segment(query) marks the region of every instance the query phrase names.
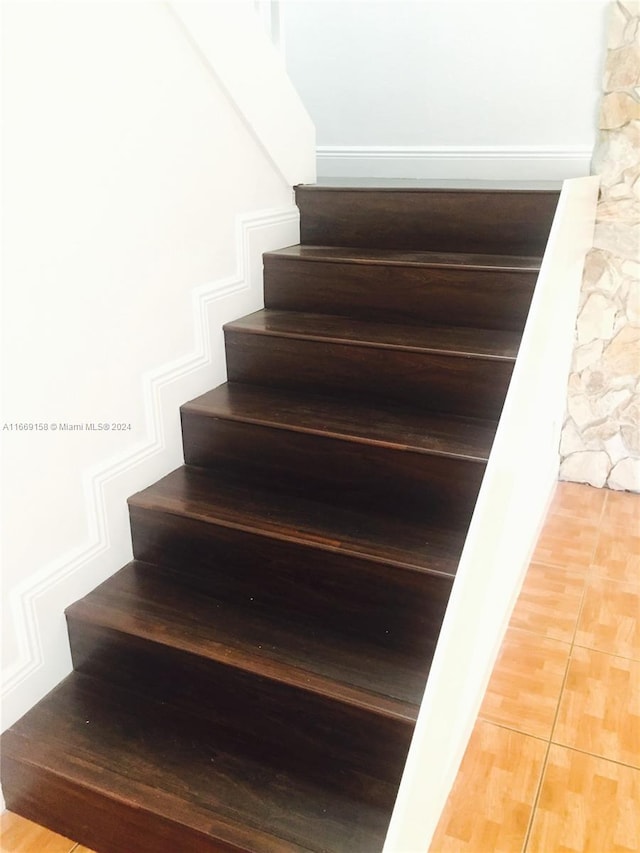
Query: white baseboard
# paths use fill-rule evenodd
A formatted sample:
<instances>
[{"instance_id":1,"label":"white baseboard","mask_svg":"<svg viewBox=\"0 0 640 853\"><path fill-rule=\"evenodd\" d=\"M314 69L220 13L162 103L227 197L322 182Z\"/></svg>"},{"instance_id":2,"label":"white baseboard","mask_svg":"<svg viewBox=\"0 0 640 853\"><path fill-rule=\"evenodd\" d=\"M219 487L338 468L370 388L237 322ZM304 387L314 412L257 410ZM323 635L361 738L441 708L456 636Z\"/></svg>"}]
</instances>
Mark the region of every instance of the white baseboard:
<instances>
[{"instance_id":1,"label":"white baseboard","mask_svg":"<svg viewBox=\"0 0 640 853\"><path fill-rule=\"evenodd\" d=\"M442 147L424 146L317 146L318 177L363 177L409 179L514 180L561 180L589 175L592 149L580 147L575 148L508 146L446 146Z\"/></svg>"},{"instance_id":2,"label":"white baseboard","mask_svg":"<svg viewBox=\"0 0 640 853\"><path fill-rule=\"evenodd\" d=\"M75 548L45 565L7 593L18 640L18 655L2 672L2 729L11 725L72 670L63 610L132 559L126 498L182 464L182 452L179 413L180 404L222 382L226 379L222 324L263 306L262 273L262 252L299 242L299 213L294 205L285 208L257 212L236 217L236 272L230 276L193 289L194 349L184 357L141 376L145 405L146 441L81 473L89 536Z\"/></svg>"}]
</instances>

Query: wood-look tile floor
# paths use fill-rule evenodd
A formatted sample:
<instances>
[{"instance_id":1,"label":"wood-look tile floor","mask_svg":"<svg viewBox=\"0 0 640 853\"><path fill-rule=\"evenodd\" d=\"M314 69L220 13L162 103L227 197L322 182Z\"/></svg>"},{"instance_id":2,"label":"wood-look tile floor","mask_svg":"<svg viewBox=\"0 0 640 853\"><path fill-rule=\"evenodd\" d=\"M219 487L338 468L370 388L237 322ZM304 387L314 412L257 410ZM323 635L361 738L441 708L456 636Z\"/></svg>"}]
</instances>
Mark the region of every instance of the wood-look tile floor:
<instances>
[{"instance_id":1,"label":"wood-look tile floor","mask_svg":"<svg viewBox=\"0 0 640 853\"><path fill-rule=\"evenodd\" d=\"M430 849L431 853L628 853L640 851L640 496L560 482L508 628L472 737Z\"/></svg>"},{"instance_id":2,"label":"wood-look tile floor","mask_svg":"<svg viewBox=\"0 0 640 853\"><path fill-rule=\"evenodd\" d=\"M431 853L640 853L640 496L560 482L514 612L468 748L430 849ZM2 816L1 853L93 853L88 849L7 812Z\"/></svg>"}]
</instances>

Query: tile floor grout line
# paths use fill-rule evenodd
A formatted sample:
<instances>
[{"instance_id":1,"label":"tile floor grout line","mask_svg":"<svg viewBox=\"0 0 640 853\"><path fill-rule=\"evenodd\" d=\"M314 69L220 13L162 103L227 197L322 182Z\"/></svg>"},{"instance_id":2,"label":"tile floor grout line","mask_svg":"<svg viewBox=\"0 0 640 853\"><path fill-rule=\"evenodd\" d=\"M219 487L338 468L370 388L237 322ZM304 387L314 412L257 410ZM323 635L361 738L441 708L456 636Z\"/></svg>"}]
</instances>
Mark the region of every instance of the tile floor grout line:
<instances>
[{"instance_id":1,"label":"tile floor grout line","mask_svg":"<svg viewBox=\"0 0 640 853\"><path fill-rule=\"evenodd\" d=\"M542 763L535 794L533 800L525 834L521 849L521 853L526 853L529 844L534 821L538 807L541 792L547 768L549 753L552 745L550 739L547 743L544 757Z\"/></svg>"},{"instance_id":2,"label":"tile floor grout line","mask_svg":"<svg viewBox=\"0 0 640 853\"><path fill-rule=\"evenodd\" d=\"M526 853L530 838L541 794L550 751L553 744L552 739L554 729L556 724L562 697L568 675L570 659L570 654L568 654L565 666L565 671L558 697L556 708L547 739L547 744L536 791L534 798L522 848L522 853Z\"/></svg>"},{"instance_id":3,"label":"tile floor grout line","mask_svg":"<svg viewBox=\"0 0 640 853\"><path fill-rule=\"evenodd\" d=\"M614 764L630 769L640 773L640 765L635 765L605 756L580 748L551 740L548 746L557 746L561 748Z\"/></svg>"},{"instance_id":4,"label":"tile floor grout line","mask_svg":"<svg viewBox=\"0 0 640 853\"><path fill-rule=\"evenodd\" d=\"M512 625L510 622L507 626L506 631L521 631L527 634L530 634L545 640L558 643L567 646L571 646L571 641L555 637L548 636L548 635L539 631L526 627L522 627L519 625Z\"/></svg>"},{"instance_id":5,"label":"tile floor grout line","mask_svg":"<svg viewBox=\"0 0 640 853\"><path fill-rule=\"evenodd\" d=\"M576 642L577 643L572 643L572 651L574 647L594 652L634 663L640 663L640 657L635 657L609 651L585 644Z\"/></svg>"},{"instance_id":6,"label":"tile floor grout line","mask_svg":"<svg viewBox=\"0 0 640 853\"><path fill-rule=\"evenodd\" d=\"M533 802L521 853L526 853L530 840L543 786L548 763L549 754L553 743L553 734L557 721L564 691L566 686L573 647L573 640L568 644L568 652L565 666L565 670L559 692L554 715L550 729L540 775ZM584 599L586 587L586 577L583 588L581 601L574 629L574 637L577 630L578 621Z\"/></svg>"},{"instance_id":7,"label":"tile floor grout line","mask_svg":"<svg viewBox=\"0 0 640 853\"><path fill-rule=\"evenodd\" d=\"M573 652L576 645L576 639L581 618L583 614L588 585L596 553L601 531L601 526L608 495L605 495L600 512L599 519L597 525L597 533L594 542L593 550L585 573L583 575L583 585L580 603L578 609L572 637L570 641L570 646L569 659L573 659ZM564 692L564 682L562 690Z\"/></svg>"},{"instance_id":8,"label":"tile floor grout line","mask_svg":"<svg viewBox=\"0 0 640 853\"><path fill-rule=\"evenodd\" d=\"M545 743L549 742L548 738L540 735L536 735L522 729L516 728L505 723L500 723L478 714L476 720L503 730L524 736Z\"/></svg>"},{"instance_id":9,"label":"tile floor grout line","mask_svg":"<svg viewBox=\"0 0 640 853\"><path fill-rule=\"evenodd\" d=\"M637 588L640 588L640 580L636 581L612 577L608 576L592 570L590 565L589 571L589 580L594 578L617 584L623 584Z\"/></svg>"},{"instance_id":10,"label":"tile floor grout line","mask_svg":"<svg viewBox=\"0 0 640 853\"><path fill-rule=\"evenodd\" d=\"M537 630L531 628L518 626L517 624L512 626L508 626L508 628L513 628L524 632L540 638L540 639L563 643L566 645L570 645L570 640L562 639L558 637L550 636L547 634Z\"/></svg>"}]
</instances>

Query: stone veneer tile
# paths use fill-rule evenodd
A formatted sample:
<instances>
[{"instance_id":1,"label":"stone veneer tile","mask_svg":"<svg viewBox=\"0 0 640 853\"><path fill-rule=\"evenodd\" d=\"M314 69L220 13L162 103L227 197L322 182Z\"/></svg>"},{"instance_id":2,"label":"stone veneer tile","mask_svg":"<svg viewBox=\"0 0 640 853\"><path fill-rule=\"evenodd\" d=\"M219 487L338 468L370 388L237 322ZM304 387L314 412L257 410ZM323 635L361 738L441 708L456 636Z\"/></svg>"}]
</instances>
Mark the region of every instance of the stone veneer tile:
<instances>
[{"instance_id":1,"label":"stone veneer tile","mask_svg":"<svg viewBox=\"0 0 640 853\"><path fill-rule=\"evenodd\" d=\"M577 322L577 339L568 386L567 412L560 448L562 478L640 492L640 388L636 381L640 372L640 354L637 327L640 323L640 200L640 2L619 0L611 5L600 125L601 131L592 162L594 173L601 175L601 195L598 207L593 249L586 258Z\"/></svg>"}]
</instances>

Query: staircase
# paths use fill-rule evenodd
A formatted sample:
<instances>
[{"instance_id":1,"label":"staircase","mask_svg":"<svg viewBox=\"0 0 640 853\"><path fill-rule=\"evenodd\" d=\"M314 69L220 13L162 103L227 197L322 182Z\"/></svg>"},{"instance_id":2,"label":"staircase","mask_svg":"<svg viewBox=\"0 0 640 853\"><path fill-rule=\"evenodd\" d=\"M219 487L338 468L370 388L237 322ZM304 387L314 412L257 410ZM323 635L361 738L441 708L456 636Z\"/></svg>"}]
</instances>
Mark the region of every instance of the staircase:
<instances>
[{"instance_id":1,"label":"staircase","mask_svg":"<svg viewBox=\"0 0 640 853\"><path fill-rule=\"evenodd\" d=\"M134 560L66 612L75 671L2 737L3 785L7 807L103 853L301 853L374 853L381 850L445 609L518 349L558 193L539 190L519 191L298 187L295 194L301 213L301 245L264 255L265 309L225 326L228 382L181 407L185 466L129 499Z\"/></svg>"}]
</instances>

